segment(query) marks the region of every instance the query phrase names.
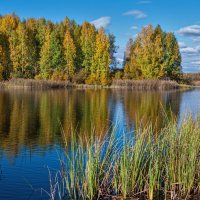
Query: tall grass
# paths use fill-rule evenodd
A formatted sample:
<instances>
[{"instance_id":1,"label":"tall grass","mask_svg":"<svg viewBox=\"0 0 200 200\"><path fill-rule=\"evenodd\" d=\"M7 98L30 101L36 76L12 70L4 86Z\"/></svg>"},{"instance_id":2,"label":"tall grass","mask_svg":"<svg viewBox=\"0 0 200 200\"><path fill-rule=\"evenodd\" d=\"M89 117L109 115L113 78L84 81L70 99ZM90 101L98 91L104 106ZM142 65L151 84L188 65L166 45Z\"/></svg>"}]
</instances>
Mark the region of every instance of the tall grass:
<instances>
[{"instance_id":1,"label":"tall grass","mask_svg":"<svg viewBox=\"0 0 200 200\"><path fill-rule=\"evenodd\" d=\"M177 82L168 80L113 80L111 85L105 85L107 86L99 85L78 84L68 81L64 81L44 80L26 79L20 78L14 78L7 81L0 82L0 88L21 88L26 89L24 88L31 89L49 89L66 88L70 88L74 87L86 89L87 88L91 89L104 88L128 88L136 90L165 90L178 89L181 87L180 86Z\"/></svg>"},{"instance_id":2,"label":"tall grass","mask_svg":"<svg viewBox=\"0 0 200 200\"><path fill-rule=\"evenodd\" d=\"M200 81L200 73L183 73L183 78L190 81Z\"/></svg>"},{"instance_id":3,"label":"tall grass","mask_svg":"<svg viewBox=\"0 0 200 200\"><path fill-rule=\"evenodd\" d=\"M72 83L71 83L68 81L61 81L45 80L41 80L27 79L18 78L14 79L10 79L9 81L0 82L0 88L7 88L11 87L18 88L18 87L20 88L37 89L46 89L53 88L51 89L58 88L63 88L72 87Z\"/></svg>"},{"instance_id":4,"label":"tall grass","mask_svg":"<svg viewBox=\"0 0 200 200\"><path fill-rule=\"evenodd\" d=\"M160 80L113 80L111 88L128 88L136 90L165 90L178 89L180 87L178 83L174 81Z\"/></svg>"},{"instance_id":5,"label":"tall grass","mask_svg":"<svg viewBox=\"0 0 200 200\"><path fill-rule=\"evenodd\" d=\"M63 167L66 189L66 199L85 199L120 198L124 199L145 197L147 199L188 199L195 196L200 197L200 119L194 122L191 117L187 117L178 127L176 120L171 120L167 122L165 127L157 134L155 134L154 127L150 124L143 128L139 127L135 132L131 140L125 133L121 138L116 138L115 134L117 127L112 127L112 134L109 130L105 138L101 139L92 136L90 140L79 139L73 134L72 142L68 145L66 144L66 159Z\"/></svg>"},{"instance_id":6,"label":"tall grass","mask_svg":"<svg viewBox=\"0 0 200 200\"><path fill-rule=\"evenodd\" d=\"M200 73L183 73L183 78L185 81L186 82L189 84L190 84L194 86L200 86Z\"/></svg>"}]
</instances>

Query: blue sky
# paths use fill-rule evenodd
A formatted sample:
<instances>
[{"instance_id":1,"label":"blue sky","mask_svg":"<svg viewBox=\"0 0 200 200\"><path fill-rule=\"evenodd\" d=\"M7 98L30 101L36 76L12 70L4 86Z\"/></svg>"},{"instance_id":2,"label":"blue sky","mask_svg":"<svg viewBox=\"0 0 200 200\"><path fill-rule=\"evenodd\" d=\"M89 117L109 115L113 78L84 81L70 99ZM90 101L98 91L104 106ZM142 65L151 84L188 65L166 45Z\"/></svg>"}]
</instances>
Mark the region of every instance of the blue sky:
<instances>
[{"instance_id":1,"label":"blue sky","mask_svg":"<svg viewBox=\"0 0 200 200\"><path fill-rule=\"evenodd\" d=\"M181 49L183 61L183 71L188 72L200 72L200 11L199 13L200 4L200 0L120 0L0 0L0 14L2 15L14 12L23 19L24 18L33 17L37 18L44 17L58 23L67 16L71 19L75 19L76 22L80 24L85 21L93 22L97 27L104 26L107 31L115 34L119 48L117 56L118 60L122 60L125 47L127 42L130 37L134 37L141 29L141 27L150 24L155 25L160 24L165 31L170 31L174 32L178 39Z\"/></svg>"}]
</instances>

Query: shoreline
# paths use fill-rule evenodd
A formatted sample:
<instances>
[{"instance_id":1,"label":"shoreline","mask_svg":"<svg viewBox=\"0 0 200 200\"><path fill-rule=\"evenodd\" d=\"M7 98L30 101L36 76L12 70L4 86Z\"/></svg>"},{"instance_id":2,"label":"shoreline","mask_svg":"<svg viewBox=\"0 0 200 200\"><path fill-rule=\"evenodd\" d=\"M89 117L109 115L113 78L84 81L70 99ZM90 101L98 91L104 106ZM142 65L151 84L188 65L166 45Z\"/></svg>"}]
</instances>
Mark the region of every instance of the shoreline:
<instances>
[{"instance_id":1,"label":"shoreline","mask_svg":"<svg viewBox=\"0 0 200 200\"><path fill-rule=\"evenodd\" d=\"M5 81L1 81L0 84L0 88L3 89L56 89L65 89L69 88L88 89L129 89L133 90L146 91L150 90L154 91L169 90L173 90L188 89L199 88L200 86L180 84L174 81L164 80L113 80L111 85L96 85L80 84L74 83L67 81L60 81L46 80L24 79L10 79L12 80Z\"/></svg>"}]
</instances>

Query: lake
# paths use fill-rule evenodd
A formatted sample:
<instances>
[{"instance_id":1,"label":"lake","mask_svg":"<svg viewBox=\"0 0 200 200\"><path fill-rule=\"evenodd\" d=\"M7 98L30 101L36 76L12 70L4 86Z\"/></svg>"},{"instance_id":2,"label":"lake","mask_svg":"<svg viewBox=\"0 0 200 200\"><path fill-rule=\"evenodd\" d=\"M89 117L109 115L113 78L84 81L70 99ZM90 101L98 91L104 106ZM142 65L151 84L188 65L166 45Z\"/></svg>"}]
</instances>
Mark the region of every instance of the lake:
<instances>
[{"instance_id":1,"label":"lake","mask_svg":"<svg viewBox=\"0 0 200 200\"><path fill-rule=\"evenodd\" d=\"M59 156L63 154L64 150L62 131L63 130L68 141L70 140L71 135L69 134L71 129L76 129L79 137L90 137L92 131L95 127L96 136L99 137L106 133L110 126L117 123L118 127L116 135L120 135L123 131L128 133L134 131L136 121L143 125L149 122L153 122L158 131L164 126L166 116L175 116L180 122L187 113L191 113L195 119L200 111L200 90L157 92L153 91L144 92L115 89L117 90L105 89L97 90L87 89L51 90L39 91L23 90L19 89L17 90L1 90L0 93L0 199L50 199L44 190L49 191L49 171L53 174L59 169L60 165L59 160Z\"/></svg>"}]
</instances>

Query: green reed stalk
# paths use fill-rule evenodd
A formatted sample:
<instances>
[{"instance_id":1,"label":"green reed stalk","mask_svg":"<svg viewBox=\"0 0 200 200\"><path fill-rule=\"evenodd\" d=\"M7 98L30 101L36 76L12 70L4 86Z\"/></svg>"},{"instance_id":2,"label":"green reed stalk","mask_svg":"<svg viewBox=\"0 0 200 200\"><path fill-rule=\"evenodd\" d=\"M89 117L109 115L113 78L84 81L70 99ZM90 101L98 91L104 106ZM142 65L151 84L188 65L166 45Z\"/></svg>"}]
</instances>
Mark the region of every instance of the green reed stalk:
<instances>
[{"instance_id":1,"label":"green reed stalk","mask_svg":"<svg viewBox=\"0 0 200 200\"><path fill-rule=\"evenodd\" d=\"M112 133L107 133L105 137L100 139L95 137L95 130L93 136L88 140L75 137L76 133L72 132L72 138L70 142L70 146L65 145L68 152L66 155L66 164L65 171L66 193L70 199L96 199L106 197L123 197L123 199L134 197L146 196L150 200L158 198L166 199L183 198L187 199L199 191L200 187L200 180L199 176L200 172L200 120L195 121L189 116L179 126L175 119L167 120L166 125L163 129L157 132L152 125L148 125L142 128L137 128L131 140L124 132L121 138L116 138L115 134L117 126L111 128Z\"/></svg>"}]
</instances>

